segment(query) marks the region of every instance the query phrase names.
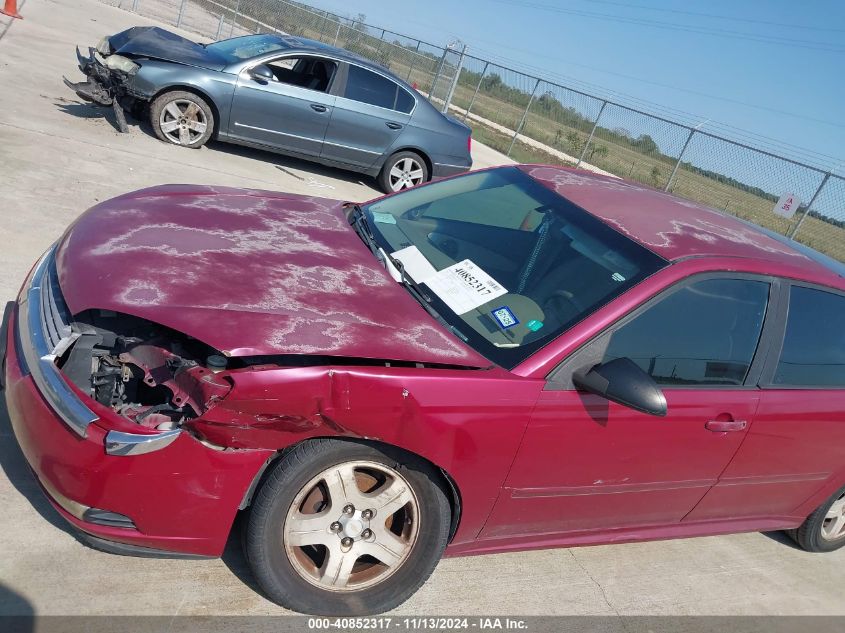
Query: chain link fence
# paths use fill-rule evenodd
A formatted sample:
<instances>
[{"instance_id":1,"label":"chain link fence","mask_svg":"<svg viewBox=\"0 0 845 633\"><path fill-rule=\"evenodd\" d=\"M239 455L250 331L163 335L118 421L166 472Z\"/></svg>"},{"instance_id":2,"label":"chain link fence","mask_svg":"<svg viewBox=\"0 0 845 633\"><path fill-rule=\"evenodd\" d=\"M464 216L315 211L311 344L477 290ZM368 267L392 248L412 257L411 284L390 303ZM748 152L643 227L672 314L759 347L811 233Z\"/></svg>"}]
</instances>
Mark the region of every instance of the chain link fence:
<instances>
[{"instance_id":1,"label":"chain link fence","mask_svg":"<svg viewBox=\"0 0 845 633\"><path fill-rule=\"evenodd\" d=\"M521 162L576 166L667 190L774 230L845 262L845 180L827 170L766 151L466 54L466 47L457 45L443 47L288 0L101 0L108 3L216 40L246 34L280 32L317 40L346 49L384 66L426 95L436 107L470 124L475 139ZM802 202L793 217L785 218L773 213L778 200L783 193L795 194Z\"/></svg>"}]
</instances>

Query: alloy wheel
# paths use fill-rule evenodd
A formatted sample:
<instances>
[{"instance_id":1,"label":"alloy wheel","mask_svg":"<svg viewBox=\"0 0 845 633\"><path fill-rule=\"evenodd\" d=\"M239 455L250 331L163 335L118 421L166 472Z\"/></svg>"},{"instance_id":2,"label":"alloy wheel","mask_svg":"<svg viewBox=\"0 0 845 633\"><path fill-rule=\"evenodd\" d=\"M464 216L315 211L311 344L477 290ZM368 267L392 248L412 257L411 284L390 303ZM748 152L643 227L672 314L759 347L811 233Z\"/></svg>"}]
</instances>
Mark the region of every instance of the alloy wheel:
<instances>
[{"instance_id":1,"label":"alloy wheel","mask_svg":"<svg viewBox=\"0 0 845 633\"><path fill-rule=\"evenodd\" d=\"M831 506L825 516L821 529L822 538L829 541L839 540L845 537L845 494L842 494Z\"/></svg>"},{"instance_id":2,"label":"alloy wheel","mask_svg":"<svg viewBox=\"0 0 845 633\"><path fill-rule=\"evenodd\" d=\"M326 469L308 482L295 497L286 517L283 533L285 552L294 570L309 583L330 591L355 591L380 583L397 571L407 559L416 542L419 530L419 504L409 482L394 469L379 463L367 461L351 461Z\"/></svg>"},{"instance_id":3,"label":"alloy wheel","mask_svg":"<svg viewBox=\"0 0 845 633\"><path fill-rule=\"evenodd\" d=\"M204 112L195 102L185 99L176 99L167 104L162 110L159 119L159 125L164 136L173 143L186 146L195 143L206 133L208 123Z\"/></svg>"},{"instance_id":4,"label":"alloy wheel","mask_svg":"<svg viewBox=\"0 0 845 633\"><path fill-rule=\"evenodd\" d=\"M398 191L418 185L423 181L424 175L424 171L419 162L410 157L406 157L399 160L394 164L389 173L389 178L390 186L393 191Z\"/></svg>"}]
</instances>

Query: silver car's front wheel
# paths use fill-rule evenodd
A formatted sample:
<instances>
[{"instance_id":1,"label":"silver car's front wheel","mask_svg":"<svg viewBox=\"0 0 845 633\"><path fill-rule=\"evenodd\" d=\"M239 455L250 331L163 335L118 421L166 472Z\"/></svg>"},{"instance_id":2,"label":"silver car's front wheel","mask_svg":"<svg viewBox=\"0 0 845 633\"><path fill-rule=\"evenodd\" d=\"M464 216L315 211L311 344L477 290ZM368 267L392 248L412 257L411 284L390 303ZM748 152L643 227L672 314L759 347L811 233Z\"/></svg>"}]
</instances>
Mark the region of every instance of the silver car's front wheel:
<instances>
[{"instance_id":1,"label":"silver car's front wheel","mask_svg":"<svg viewBox=\"0 0 845 633\"><path fill-rule=\"evenodd\" d=\"M429 179L428 169L424 160L414 152L402 151L388 158L383 167L378 179L381 189L386 193L397 192L421 184Z\"/></svg>"},{"instance_id":2,"label":"silver car's front wheel","mask_svg":"<svg viewBox=\"0 0 845 633\"><path fill-rule=\"evenodd\" d=\"M433 571L447 543L452 514L442 474L422 459L392 447L337 439L318 439L299 444L282 457L265 478L250 509L245 544L249 564L265 593L279 604L301 612L324 615L368 615L391 609L412 595Z\"/></svg>"},{"instance_id":3,"label":"silver car's front wheel","mask_svg":"<svg viewBox=\"0 0 845 633\"><path fill-rule=\"evenodd\" d=\"M162 140L182 146L196 149L206 143L211 136L214 124L213 112L205 100L193 93L182 91L164 93L154 100L150 109L151 123L158 137Z\"/></svg>"}]
</instances>

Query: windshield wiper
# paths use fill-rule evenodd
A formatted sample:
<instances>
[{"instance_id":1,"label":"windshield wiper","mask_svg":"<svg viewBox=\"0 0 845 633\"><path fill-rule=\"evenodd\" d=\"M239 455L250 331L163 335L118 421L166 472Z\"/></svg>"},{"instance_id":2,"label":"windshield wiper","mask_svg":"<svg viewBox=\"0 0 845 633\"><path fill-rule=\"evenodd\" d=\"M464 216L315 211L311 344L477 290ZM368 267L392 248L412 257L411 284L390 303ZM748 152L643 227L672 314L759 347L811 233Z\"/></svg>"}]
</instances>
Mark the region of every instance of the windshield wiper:
<instances>
[{"instance_id":1,"label":"windshield wiper","mask_svg":"<svg viewBox=\"0 0 845 633\"><path fill-rule=\"evenodd\" d=\"M393 266L400 273L400 282L411 290L427 303L431 303L431 298L418 282L415 281L407 275L405 268L404 263L400 260L387 253L383 250L381 250Z\"/></svg>"},{"instance_id":2,"label":"windshield wiper","mask_svg":"<svg viewBox=\"0 0 845 633\"><path fill-rule=\"evenodd\" d=\"M365 213L358 204L351 205L352 212L349 217L349 222L356 232L377 258L379 247L375 239Z\"/></svg>"},{"instance_id":3,"label":"windshield wiper","mask_svg":"<svg viewBox=\"0 0 845 633\"><path fill-rule=\"evenodd\" d=\"M413 280L406 274L404 264L398 259L380 249L381 253L388 258L390 264L396 268L400 275L400 282L407 288L409 292L431 316L447 329L464 342L469 343L468 337L462 332L443 318L440 314L431 304L432 299L419 283Z\"/></svg>"},{"instance_id":4,"label":"windshield wiper","mask_svg":"<svg viewBox=\"0 0 845 633\"><path fill-rule=\"evenodd\" d=\"M350 206L352 211L349 217L350 224L368 247L379 260L388 260L384 263L395 268L400 277L400 283L407 288L409 292L431 316L466 344L470 339L457 328L446 321L430 304L432 299L419 283L415 281L407 275L404 264L398 259L392 256L379 246L372 232L369 222L363 209L358 204L354 204Z\"/></svg>"}]
</instances>

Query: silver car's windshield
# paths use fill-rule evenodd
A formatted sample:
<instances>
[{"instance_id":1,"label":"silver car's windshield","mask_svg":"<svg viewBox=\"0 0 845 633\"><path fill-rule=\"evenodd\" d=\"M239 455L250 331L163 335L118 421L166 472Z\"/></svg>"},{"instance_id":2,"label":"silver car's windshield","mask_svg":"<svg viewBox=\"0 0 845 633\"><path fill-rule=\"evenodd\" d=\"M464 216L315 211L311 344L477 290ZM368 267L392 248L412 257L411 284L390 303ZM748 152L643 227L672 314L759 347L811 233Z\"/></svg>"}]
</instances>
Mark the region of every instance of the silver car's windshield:
<instances>
[{"instance_id":1,"label":"silver car's windshield","mask_svg":"<svg viewBox=\"0 0 845 633\"><path fill-rule=\"evenodd\" d=\"M291 48L289 44L277 35L251 35L220 41L207 45L206 48L226 59L227 63L233 63L253 58L268 53Z\"/></svg>"},{"instance_id":2,"label":"silver car's windshield","mask_svg":"<svg viewBox=\"0 0 845 633\"><path fill-rule=\"evenodd\" d=\"M440 316L476 350L508 369L597 309L666 264L664 260L514 167L478 172L416 188L375 202L363 208L378 243L423 290Z\"/></svg>"}]
</instances>

